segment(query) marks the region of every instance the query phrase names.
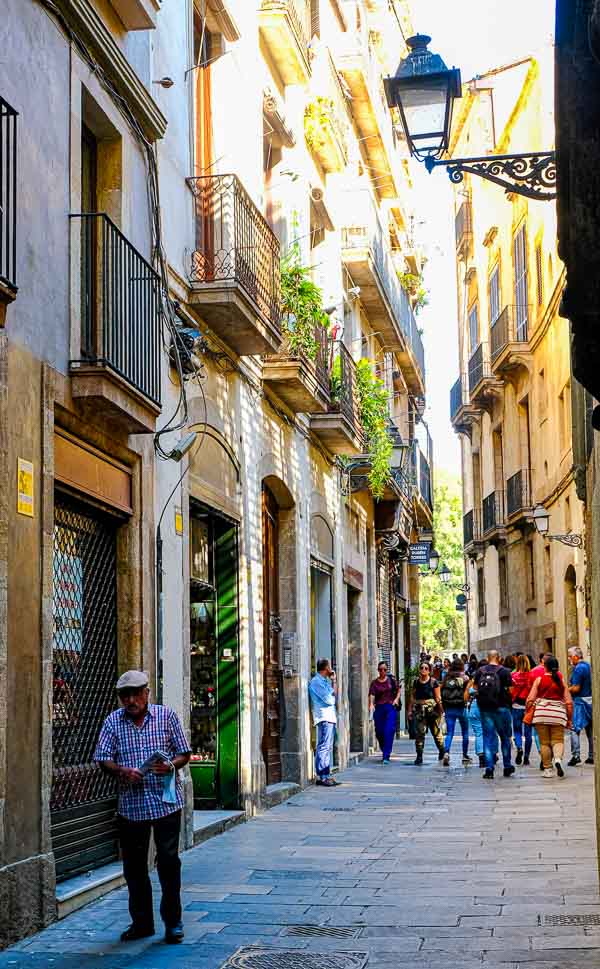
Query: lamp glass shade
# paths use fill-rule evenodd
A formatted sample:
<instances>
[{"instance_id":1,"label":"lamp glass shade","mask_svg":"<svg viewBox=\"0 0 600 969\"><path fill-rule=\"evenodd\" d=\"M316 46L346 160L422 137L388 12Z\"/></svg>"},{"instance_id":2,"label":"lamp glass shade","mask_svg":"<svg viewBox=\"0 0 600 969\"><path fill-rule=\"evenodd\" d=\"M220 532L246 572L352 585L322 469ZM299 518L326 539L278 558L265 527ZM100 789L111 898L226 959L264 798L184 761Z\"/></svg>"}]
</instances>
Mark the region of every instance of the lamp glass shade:
<instances>
[{"instance_id":1,"label":"lamp glass shade","mask_svg":"<svg viewBox=\"0 0 600 969\"><path fill-rule=\"evenodd\" d=\"M445 563L439 571L439 577L443 584L448 584L451 580L451 573L447 565Z\"/></svg>"},{"instance_id":2,"label":"lamp glass shade","mask_svg":"<svg viewBox=\"0 0 600 969\"><path fill-rule=\"evenodd\" d=\"M440 559L440 555L435 549L431 549L429 556L429 568L431 572L436 572L439 565Z\"/></svg>"},{"instance_id":3,"label":"lamp glass shade","mask_svg":"<svg viewBox=\"0 0 600 969\"><path fill-rule=\"evenodd\" d=\"M544 505L538 503L533 512L533 519L538 532L542 535L547 534L549 530L549 514Z\"/></svg>"},{"instance_id":4,"label":"lamp glass shade","mask_svg":"<svg viewBox=\"0 0 600 969\"><path fill-rule=\"evenodd\" d=\"M418 78L413 85L404 87L398 89L398 105L407 140L413 152L435 156L447 146L446 120L449 109L449 90L448 79L442 76L435 79Z\"/></svg>"}]
</instances>

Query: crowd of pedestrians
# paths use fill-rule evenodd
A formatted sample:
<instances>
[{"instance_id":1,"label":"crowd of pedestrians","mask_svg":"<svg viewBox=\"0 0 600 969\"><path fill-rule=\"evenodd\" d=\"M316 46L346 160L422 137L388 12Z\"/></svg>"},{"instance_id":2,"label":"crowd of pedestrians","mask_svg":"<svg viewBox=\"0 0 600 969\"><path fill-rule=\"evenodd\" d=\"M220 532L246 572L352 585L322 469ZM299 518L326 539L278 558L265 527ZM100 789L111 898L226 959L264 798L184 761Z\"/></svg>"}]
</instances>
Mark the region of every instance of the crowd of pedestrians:
<instances>
[{"instance_id":1,"label":"crowd of pedestrians","mask_svg":"<svg viewBox=\"0 0 600 969\"><path fill-rule=\"evenodd\" d=\"M409 727L416 746L416 765L423 764L423 752L427 731L431 733L444 766L449 766L452 745L458 724L461 731L463 766L471 765L470 734L474 737L475 754L485 779L492 780L501 756L503 777L510 777L518 766L530 766L532 749L535 744L540 755L540 768L545 778L564 777L564 730L570 731L571 755L568 766L581 764L581 733L585 732L588 743L587 764L593 764L592 700L591 669L579 647L569 649L570 675L566 683L555 656L549 653L540 653L537 664L531 656L522 652L502 657L493 649L481 661L475 655L455 654L452 659L422 654L417 677L407 698ZM384 761L389 764L389 744ZM394 691L400 692L394 680Z\"/></svg>"}]
</instances>

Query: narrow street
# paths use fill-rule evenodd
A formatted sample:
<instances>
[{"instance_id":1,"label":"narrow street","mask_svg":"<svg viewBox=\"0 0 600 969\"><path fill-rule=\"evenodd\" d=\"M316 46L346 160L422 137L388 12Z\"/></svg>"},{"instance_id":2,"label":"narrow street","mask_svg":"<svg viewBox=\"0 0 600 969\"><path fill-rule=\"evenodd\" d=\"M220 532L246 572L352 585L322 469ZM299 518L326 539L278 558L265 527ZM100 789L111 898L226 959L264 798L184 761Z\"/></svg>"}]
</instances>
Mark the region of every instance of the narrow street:
<instances>
[{"instance_id":1,"label":"narrow street","mask_svg":"<svg viewBox=\"0 0 600 969\"><path fill-rule=\"evenodd\" d=\"M122 888L0 955L0 966L93 969L156 969L166 966L194 969L217 969L241 946L253 945L315 954L320 959L304 963L312 969L368 966L473 967L560 969L600 965L600 904L593 844L593 771L583 766L568 770L565 780L544 780L536 766L520 768L514 778L484 782L477 768L439 767L435 750L429 746L423 769L413 767L414 747L404 740L397 745L392 765L384 769L374 757L344 773L340 789L310 788L267 813L184 854L185 943L179 946L164 946L161 935L125 946L117 938L128 922L126 893ZM274 969L300 965L278 957L267 964ZM453 763L459 764L459 748L455 742Z\"/></svg>"}]
</instances>

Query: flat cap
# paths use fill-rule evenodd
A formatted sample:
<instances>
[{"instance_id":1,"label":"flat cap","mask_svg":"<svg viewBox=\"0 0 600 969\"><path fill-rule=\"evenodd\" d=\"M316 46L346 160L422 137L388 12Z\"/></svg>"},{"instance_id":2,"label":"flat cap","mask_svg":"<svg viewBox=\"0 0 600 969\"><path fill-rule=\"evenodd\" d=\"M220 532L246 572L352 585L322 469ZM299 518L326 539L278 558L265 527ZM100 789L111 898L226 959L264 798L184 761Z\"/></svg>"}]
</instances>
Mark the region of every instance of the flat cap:
<instances>
[{"instance_id":1,"label":"flat cap","mask_svg":"<svg viewBox=\"0 0 600 969\"><path fill-rule=\"evenodd\" d=\"M136 670L127 670L118 680L116 686L117 691L129 688L137 689L148 686L148 676L145 672Z\"/></svg>"}]
</instances>

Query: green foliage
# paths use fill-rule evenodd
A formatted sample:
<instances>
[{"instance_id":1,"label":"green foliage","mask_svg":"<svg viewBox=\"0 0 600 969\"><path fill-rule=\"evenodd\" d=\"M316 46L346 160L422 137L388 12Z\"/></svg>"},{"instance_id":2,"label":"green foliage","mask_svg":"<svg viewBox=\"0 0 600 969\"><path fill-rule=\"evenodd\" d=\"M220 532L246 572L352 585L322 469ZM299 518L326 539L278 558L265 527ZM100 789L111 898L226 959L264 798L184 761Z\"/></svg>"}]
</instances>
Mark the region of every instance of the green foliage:
<instances>
[{"instance_id":1,"label":"green foliage","mask_svg":"<svg viewBox=\"0 0 600 969\"><path fill-rule=\"evenodd\" d=\"M332 126L332 120L334 112L334 101L330 98L319 96L306 107L304 119L304 129L305 139L308 146L311 150L321 147L325 144L325 131Z\"/></svg>"},{"instance_id":2,"label":"green foliage","mask_svg":"<svg viewBox=\"0 0 600 969\"><path fill-rule=\"evenodd\" d=\"M419 676L419 663L413 667L406 668L404 672L404 686L407 703L409 703L411 698L415 683Z\"/></svg>"},{"instance_id":3,"label":"green foliage","mask_svg":"<svg viewBox=\"0 0 600 969\"><path fill-rule=\"evenodd\" d=\"M319 344L315 336L316 329L320 326L328 330L329 320L323 310L322 293L319 287L311 280L309 268L300 264L296 247L292 247L292 252L281 259L281 289L282 327L286 350L293 354L301 354L313 360L317 357Z\"/></svg>"},{"instance_id":4,"label":"green foliage","mask_svg":"<svg viewBox=\"0 0 600 969\"><path fill-rule=\"evenodd\" d=\"M422 645L428 652L464 652L466 647L465 613L456 611L456 597L458 590L444 585L436 574L421 578L420 623ZM459 585L464 582L464 570L462 520L462 497L459 479L443 471L437 471L434 490L434 514L435 546L440 555L440 566L446 563L452 574L454 584Z\"/></svg>"},{"instance_id":5,"label":"green foliage","mask_svg":"<svg viewBox=\"0 0 600 969\"><path fill-rule=\"evenodd\" d=\"M415 314L418 314L429 302L428 290L424 286L422 274L417 275L409 272L398 272L398 277L401 285L405 292L413 298Z\"/></svg>"},{"instance_id":6,"label":"green foliage","mask_svg":"<svg viewBox=\"0 0 600 969\"><path fill-rule=\"evenodd\" d=\"M382 498L385 485L390 475L390 461L392 453L392 441L387 431L386 420L388 415L389 399L388 392L382 380L374 375L372 361L361 359L357 364L357 390L361 422L365 436L366 450L371 456L371 469L369 473L369 485L374 498Z\"/></svg>"}]
</instances>

